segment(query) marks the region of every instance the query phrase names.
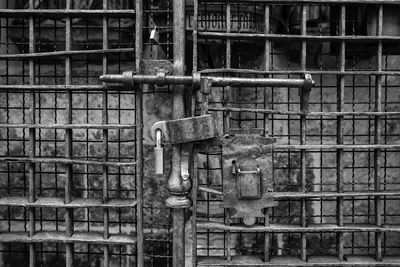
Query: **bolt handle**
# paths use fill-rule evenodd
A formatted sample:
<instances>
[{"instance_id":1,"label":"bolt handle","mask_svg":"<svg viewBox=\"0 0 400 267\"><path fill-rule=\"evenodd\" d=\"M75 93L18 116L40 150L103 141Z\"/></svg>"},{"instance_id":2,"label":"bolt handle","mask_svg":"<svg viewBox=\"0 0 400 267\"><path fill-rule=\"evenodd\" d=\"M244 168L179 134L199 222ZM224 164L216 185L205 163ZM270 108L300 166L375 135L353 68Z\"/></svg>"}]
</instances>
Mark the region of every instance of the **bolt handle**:
<instances>
[{"instance_id":1,"label":"bolt handle","mask_svg":"<svg viewBox=\"0 0 400 267\"><path fill-rule=\"evenodd\" d=\"M164 172L164 163L163 152L163 148L161 147L156 147L154 148L155 166L155 174L163 174Z\"/></svg>"}]
</instances>

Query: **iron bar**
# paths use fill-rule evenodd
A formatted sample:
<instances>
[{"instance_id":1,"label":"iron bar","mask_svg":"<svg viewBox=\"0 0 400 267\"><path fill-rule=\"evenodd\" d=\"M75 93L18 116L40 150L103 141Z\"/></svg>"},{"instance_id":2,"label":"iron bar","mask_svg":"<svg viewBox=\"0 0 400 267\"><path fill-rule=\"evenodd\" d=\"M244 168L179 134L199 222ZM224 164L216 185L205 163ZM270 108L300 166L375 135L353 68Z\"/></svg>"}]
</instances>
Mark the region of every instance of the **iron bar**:
<instances>
[{"instance_id":1,"label":"iron bar","mask_svg":"<svg viewBox=\"0 0 400 267\"><path fill-rule=\"evenodd\" d=\"M363 75L377 75L396 76L400 76L400 71L392 70L383 70L379 71L375 70L343 70L345 71L337 70L329 70L331 69L323 70L316 70L308 69L305 71L300 69L298 70L294 69L284 70L258 70L238 68L217 68L213 69L207 69L198 71L201 74L216 74L220 73L225 74L250 74L267 75L271 74L282 75L289 75L293 74L302 75L306 74L317 75L342 75L346 76Z\"/></svg>"},{"instance_id":2,"label":"iron bar","mask_svg":"<svg viewBox=\"0 0 400 267\"><path fill-rule=\"evenodd\" d=\"M98 9L100 10L90 9L69 9L71 10L63 9L36 9L31 8L27 9L0 9L0 16L6 18L23 18L33 16L36 18L52 18L57 19L64 18L67 16L74 18L88 17L93 18L97 18L103 16L111 18L132 18L135 14L135 10L119 9L121 10L106 10Z\"/></svg>"},{"instance_id":3,"label":"iron bar","mask_svg":"<svg viewBox=\"0 0 400 267\"><path fill-rule=\"evenodd\" d=\"M338 194L343 193L343 182L344 178L343 161L343 149L338 149L336 157L337 165L336 176L337 174L337 190ZM345 78L342 74L339 78L339 83L337 95L337 110L340 114L343 112L344 104ZM346 33L346 8L343 4L340 8L339 29L339 34L343 37ZM339 197L337 200L337 222L338 226L344 226L344 220L343 216L344 210L344 203L343 198ZM337 254L339 262L344 260L344 237L342 233L338 233L336 237L337 239ZM337 116L337 144L342 146L343 142L343 124L344 116ZM340 46L339 57L340 71L345 72L345 65L346 61L345 56L345 42L341 40Z\"/></svg>"},{"instance_id":4,"label":"iron bar","mask_svg":"<svg viewBox=\"0 0 400 267\"><path fill-rule=\"evenodd\" d=\"M356 191L344 192L322 191L317 192L309 192L305 193L295 192L275 192L270 195L276 200L298 199L305 198L315 199L328 198L363 198L373 196L400 196L400 191L387 191L383 192L383 191L379 192L373 191ZM223 195L223 192L221 190L204 186L199 186L198 189L200 191L216 195Z\"/></svg>"},{"instance_id":5,"label":"iron bar","mask_svg":"<svg viewBox=\"0 0 400 267\"><path fill-rule=\"evenodd\" d=\"M126 53L130 53L134 52L134 48L117 48L113 49L109 49L87 50L68 50L62 51L46 52L42 52L36 53L34 52L18 54L1 54L0 56L0 60L3 59L23 59L30 58L28 59L46 58L67 57L83 55L103 55L107 54Z\"/></svg>"},{"instance_id":6,"label":"iron bar","mask_svg":"<svg viewBox=\"0 0 400 267\"><path fill-rule=\"evenodd\" d=\"M250 227L245 225L237 224L232 224L229 226L221 223L209 221L206 222L198 221L197 225L198 229L203 229L205 230L210 229L215 231L222 230L226 231L227 230L235 232L260 232L283 233L285 232L290 233L327 233L350 232L391 232L396 233L400 232L400 227L391 225L383 225L379 227L372 224L371 225L365 224L347 224L344 226L339 226L336 224L329 224L325 223L319 224L310 224L306 227L302 227L301 225L289 224L270 224L270 226L266 227L262 225L255 225Z\"/></svg>"},{"instance_id":7,"label":"iron bar","mask_svg":"<svg viewBox=\"0 0 400 267\"><path fill-rule=\"evenodd\" d=\"M34 162L29 162L29 200L32 204L36 200L35 181L36 171ZM30 150L29 159L33 161L35 160L36 152L36 128L29 128L29 140ZM34 54L35 50L35 29L34 20L33 16L29 16L29 52ZM35 210L32 206L29 210L29 237L33 237L36 231L35 226ZM31 115L31 123L34 124L36 123L36 92L32 90L30 94L31 100L31 105L30 109ZM31 59L29 62L29 84L34 86L35 82L35 62ZM29 266L34 267L36 263L35 246L34 244L29 244ZM34 4L34 0L29 0L29 7L33 8Z\"/></svg>"},{"instance_id":8,"label":"iron bar","mask_svg":"<svg viewBox=\"0 0 400 267\"><path fill-rule=\"evenodd\" d=\"M251 78L222 77L221 77L209 77L212 81L213 86L270 86L299 87L303 87L305 83L305 79L292 79L258 78L257 79ZM195 84L200 81L195 80L193 76L185 76L179 75L173 76L167 75L162 80L156 75L134 75L131 77L127 77L123 75L104 75L99 78L104 82L113 83L121 83L128 82L148 84L173 84L190 85Z\"/></svg>"},{"instance_id":9,"label":"iron bar","mask_svg":"<svg viewBox=\"0 0 400 267\"><path fill-rule=\"evenodd\" d=\"M136 159L137 163L136 170L136 197L138 200L138 206L136 210L137 225L136 226L138 244L137 245L137 267L144 267L144 234L143 203L144 199L143 188L144 166L144 160L143 141L144 137L143 130L144 125L143 112L143 86L139 84L135 84L136 91L135 100L135 106L136 110L135 117L135 122L138 126L136 129ZM137 0L135 3L136 14L135 33L135 68L138 73L142 73L141 67L141 63L143 51L143 0Z\"/></svg>"},{"instance_id":10,"label":"iron bar","mask_svg":"<svg viewBox=\"0 0 400 267\"><path fill-rule=\"evenodd\" d=\"M136 238L128 235L113 234L107 239L103 239L103 233L87 232L75 232L68 237L66 232L58 231L56 232L38 231L31 237L29 237L28 233L24 232L0 233L0 242L20 242L33 244L36 243L55 243L53 242L70 244L79 243L106 244L104 245L121 245L136 244Z\"/></svg>"},{"instance_id":11,"label":"iron bar","mask_svg":"<svg viewBox=\"0 0 400 267\"><path fill-rule=\"evenodd\" d=\"M303 114L300 115L300 145L306 145L307 125L306 116L304 112L308 108L304 102L300 88L299 92L300 98L300 108ZM300 189L301 193L306 193L307 175L306 154L306 150L301 149L300 154L300 178L301 180L300 185ZM301 35L307 35L307 28L306 24L307 20L307 8L303 5L301 7ZM301 249L300 253L301 259L305 262L307 259L307 237L306 233L301 233ZM301 68L304 72L306 69L307 45L306 41L302 38L301 49ZM300 214L301 218L301 226L305 228L307 227L306 202L304 198L301 201L301 210Z\"/></svg>"},{"instance_id":12,"label":"iron bar","mask_svg":"<svg viewBox=\"0 0 400 267\"><path fill-rule=\"evenodd\" d=\"M374 188L378 193L381 189L381 184L382 180L381 173L381 152L380 148L376 148L374 152ZM375 99L375 111L379 113L382 109L382 76L377 74L376 78ZM375 222L377 227L382 227L382 222L383 204L380 196L375 196ZM381 141L381 135L382 121L380 116L375 116L374 135L374 144L380 145ZM377 262L382 260L382 236L381 232L375 232L375 254ZM381 37L383 33L383 6L379 4L377 15L377 38ZM377 50L377 70L380 71L382 70L382 40L379 40Z\"/></svg>"},{"instance_id":13,"label":"iron bar","mask_svg":"<svg viewBox=\"0 0 400 267\"><path fill-rule=\"evenodd\" d=\"M65 158L48 158L40 157L42 158L37 157L33 158L25 157L0 157L0 162L15 162L38 163L44 163L65 164L69 165L74 164L93 165L102 166L106 166L123 167L134 166L138 164L135 162L112 162L85 160L73 159L69 157Z\"/></svg>"},{"instance_id":14,"label":"iron bar","mask_svg":"<svg viewBox=\"0 0 400 267\"><path fill-rule=\"evenodd\" d=\"M106 209L113 208L132 208L137 206L137 199L109 199L106 203L102 199L90 198L73 198L70 203L65 203L65 199L56 197L38 197L34 202L30 202L26 197L2 197L0 200L0 206L7 206L33 208L40 208L44 207L51 208L94 208L98 207Z\"/></svg>"},{"instance_id":15,"label":"iron bar","mask_svg":"<svg viewBox=\"0 0 400 267\"><path fill-rule=\"evenodd\" d=\"M232 261L228 262L222 257L215 256L211 257L199 256L199 266L266 266L272 266L299 267L297 266L306 267L315 267L328 266L332 267L341 266L398 266L400 262L400 257L390 256L385 257L383 262L378 262L368 256L358 255L354 256L348 254L345 261L340 261L334 257L328 256L320 257L322 256L309 256L307 263L297 258L288 258L284 256L272 256L270 262L264 262L260 257L254 256L234 256Z\"/></svg>"},{"instance_id":16,"label":"iron bar","mask_svg":"<svg viewBox=\"0 0 400 267\"><path fill-rule=\"evenodd\" d=\"M103 165L102 175L103 181L103 193L102 202L107 203L109 199L109 186L108 188L109 178L108 173L109 169L107 165ZM108 124L108 94L106 89L104 88L102 95L102 124L104 125ZM102 134L103 143L102 144L102 157L104 162L108 162L108 156L109 152L108 145L108 139L109 137L107 129L103 129ZM108 19L104 14L102 19L103 37L103 44L102 50L108 50ZM105 240L109 238L109 210L105 208L103 210L103 218L104 222L103 227L103 237ZM103 263L104 267L109 267L109 257L110 251L109 246L105 245L103 248L104 259ZM103 54L102 63L103 75L107 74L108 68L108 59L106 54ZM103 12L105 13L108 8L108 0L103 0Z\"/></svg>"},{"instance_id":17,"label":"iron bar","mask_svg":"<svg viewBox=\"0 0 400 267\"><path fill-rule=\"evenodd\" d=\"M109 129L133 129L137 126L133 124L69 124L71 125L65 124L0 124L0 128L24 128L45 129Z\"/></svg>"},{"instance_id":18,"label":"iron bar","mask_svg":"<svg viewBox=\"0 0 400 267\"><path fill-rule=\"evenodd\" d=\"M294 35L278 34L244 33L225 33L217 32L199 31L198 34L201 37L217 38L221 39L225 38L236 39L258 39L281 40L302 41L304 40L309 41L332 42L344 41L351 42L369 42L376 41L395 42L400 40L400 36L378 36L356 35L337 36L319 35Z\"/></svg>"}]
</instances>

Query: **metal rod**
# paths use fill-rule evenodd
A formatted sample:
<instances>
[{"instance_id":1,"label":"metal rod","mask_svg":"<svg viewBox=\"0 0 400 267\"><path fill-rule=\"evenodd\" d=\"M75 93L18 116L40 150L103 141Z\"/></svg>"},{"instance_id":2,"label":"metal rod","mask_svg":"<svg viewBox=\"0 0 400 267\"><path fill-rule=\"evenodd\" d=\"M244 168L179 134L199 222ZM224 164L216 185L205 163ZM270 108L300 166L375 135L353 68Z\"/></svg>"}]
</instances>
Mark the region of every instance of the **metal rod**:
<instances>
[{"instance_id":1,"label":"metal rod","mask_svg":"<svg viewBox=\"0 0 400 267\"><path fill-rule=\"evenodd\" d=\"M35 186L35 175L36 177L35 163L31 162L29 165L29 200L32 204L34 202L36 197ZM29 52L34 54L35 50L35 39L34 20L33 16L29 16ZM29 142L30 148L29 159L34 160L36 153L36 132L35 128L29 128ZM29 237L33 237L35 234L35 210L33 207L29 209ZM36 92L31 90L31 106L30 110L31 114L31 124L36 124ZM31 59L29 62L29 84L34 86L35 82L35 62ZM29 266L34 267L36 262L35 245L33 244L29 244ZM29 0L29 7L32 8L34 7L34 0Z\"/></svg>"},{"instance_id":2,"label":"metal rod","mask_svg":"<svg viewBox=\"0 0 400 267\"><path fill-rule=\"evenodd\" d=\"M229 33L217 32L199 31L198 34L201 37L209 37L223 39L223 38L240 39L258 39L281 40L285 40L300 41L304 40L313 41L340 41L344 40L348 42L357 42L382 41L391 41L395 42L400 40L400 36L383 36L379 37L377 36L355 35L338 36L316 35L297 35L275 34L249 33Z\"/></svg>"},{"instance_id":3,"label":"metal rod","mask_svg":"<svg viewBox=\"0 0 400 267\"><path fill-rule=\"evenodd\" d=\"M313 4L313 3L317 4L321 4L321 1L325 4L352 4L350 3L357 4L388 4L399 5L400 3L398 0L323 0L296 0L296 4ZM293 5L293 0L241 0L242 3L266 3L277 4L279 3L284 4ZM207 0L208 3L219 3L222 1L218 0Z\"/></svg>"},{"instance_id":4,"label":"metal rod","mask_svg":"<svg viewBox=\"0 0 400 267\"><path fill-rule=\"evenodd\" d=\"M143 85L135 84L136 93L135 100L135 106L136 110L135 115L135 122L138 126L136 129L136 159L137 163L136 170L136 197L138 201L136 212L136 216L137 222L136 227L138 244L137 242L137 267L144 267L144 252L143 209L143 188L144 166L143 135L143 129L144 125L143 116ZM136 0L135 3L136 14L135 23L135 70L140 74L142 70L140 68L143 50L143 0Z\"/></svg>"},{"instance_id":5,"label":"metal rod","mask_svg":"<svg viewBox=\"0 0 400 267\"><path fill-rule=\"evenodd\" d=\"M36 9L31 8L27 9L0 9L0 16L6 18L23 18L33 16L36 18L44 17L45 18L57 18L55 19L65 18L66 16L82 18L92 17L97 18L102 16L118 18L132 18L135 14L135 10L127 10L129 9L121 10L100 10L78 9L73 9L69 10L65 9Z\"/></svg>"},{"instance_id":6,"label":"metal rod","mask_svg":"<svg viewBox=\"0 0 400 267\"><path fill-rule=\"evenodd\" d=\"M343 181L344 177L343 162L343 149L338 149L336 155L337 159L337 168L336 172L337 178L337 190L338 194L343 193ZM339 85L337 95L337 111L342 115L344 106L345 76L340 74L339 79ZM337 198L337 222L338 226L343 226L344 222L343 214L344 212L344 201L342 197ZM346 34L345 30L346 22L346 6L342 5L340 8L339 31L339 35L343 36ZM344 260L344 238L343 233L338 233L337 237L337 254L339 262ZM343 144L343 126L344 116L338 116L337 119L337 142L338 146ZM340 71L345 73L345 41L341 41L340 46L339 57Z\"/></svg>"},{"instance_id":7,"label":"metal rod","mask_svg":"<svg viewBox=\"0 0 400 267\"><path fill-rule=\"evenodd\" d=\"M65 203L68 203L72 201L73 166L70 162L64 167L66 168L65 185ZM71 18L67 15L65 22L65 49L66 53L71 52L72 42L72 35L71 37L72 25ZM65 238L71 238L73 234L73 209L67 208L65 212ZM65 129L65 136L66 156L68 160L72 160L73 156L73 152L72 129ZM66 115L66 124L73 124L72 113L72 92L67 90L66 95L67 100ZM72 74L71 57L67 56L65 59L65 85L68 86L72 84ZM66 267L73 267L74 263L74 245L69 243L65 245L66 253ZM66 0L66 10L71 10L72 0Z\"/></svg>"},{"instance_id":8,"label":"metal rod","mask_svg":"<svg viewBox=\"0 0 400 267\"><path fill-rule=\"evenodd\" d=\"M262 75L273 74L282 75L295 74L302 75L306 74L317 75L343 75L347 76L362 75L377 75L398 76L400 75L400 71L390 71L384 70L386 71L368 70L347 70L343 71L337 70L307 70L305 71L300 69L298 70L293 69L287 70L259 70L236 68L217 68L215 69L208 69L199 71L200 74L213 74L220 73L225 74L229 73L236 74L257 74Z\"/></svg>"},{"instance_id":9,"label":"metal rod","mask_svg":"<svg viewBox=\"0 0 400 267\"><path fill-rule=\"evenodd\" d=\"M278 86L289 87L303 87L305 83L305 79L286 79L264 78L247 78L225 77L208 77L211 79L214 86L273 86L280 87ZM133 83L156 84L160 83L159 77L155 75L134 75L128 78L122 75L104 75L100 77L101 81L109 83L122 83L127 82L127 79L132 80ZM191 85L196 82L193 76L189 76L175 75L177 76L166 75L162 83L171 84L181 84Z\"/></svg>"},{"instance_id":10,"label":"metal rod","mask_svg":"<svg viewBox=\"0 0 400 267\"><path fill-rule=\"evenodd\" d=\"M109 169L107 165L102 165L103 191L103 203L107 203L109 201L108 186L109 180L108 171ZM106 89L104 88L102 95L102 124L104 125L108 124L108 94ZM102 157L104 162L108 162L108 152L109 154L108 145L108 129L103 128L102 133ZM109 238L109 210L103 207L103 237L105 240ZM103 26L103 50L108 50L108 18L103 14L103 18L102 22ZM109 267L109 246L104 244L103 251L104 258L103 263L104 267ZM103 75L107 74L108 66L108 59L106 54L103 54L102 63ZM103 12L104 14L108 8L108 0L103 0Z\"/></svg>"},{"instance_id":11,"label":"metal rod","mask_svg":"<svg viewBox=\"0 0 400 267\"><path fill-rule=\"evenodd\" d=\"M106 244L113 245L132 245L137 243L136 238L128 235L115 234L110 236L107 240L103 239L103 233L87 232L80 232L74 233L68 237L66 236L66 232L58 231L57 232L51 231L38 231L33 237L29 237L28 233L24 232L0 233L0 242L18 242L34 244L35 243L66 243L66 245L72 245L76 243Z\"/></svg>"},{"instance_id":12,"label":"metal rod","mask_svg":"<svg viewBox=\"0 0 400 267\"><path fill-rule=\"evenodd\" d=\"M306 154L306 150L302 149L300 152L300 172L301 186L300 190L302 194L306 192L307 175ZM306 144L306 127L307 123L305 113L300 116L300 142L301 146ZM307 261L307 237L306 233L301 233L301 250L300 255L303 262ZM301 35L304 36L307 34L306 28L307 16L307 9L305 5L301 5ZM302 39L301 48L301 68L304 72L306 69L307 45L306 40ZM307 226L306 202L304 198L301 201L301 225L306 228ZM301 95L303 93L301 92L302 88L299 89L300 101L300 108L303 112L304 107L303 98Z\"/></svg>"},{"instance_id":13,"label":"metal rod","mask_svg":"<svg viewBox=\"0 0 400 267\"><path fill-rule=\"evenodd\" d=\"M380 148L376 148L374 152L374 188L378 193L381 189L381 163L380 159L381 155L381 151ZM382 78L381 74L376 76L375 99L375 112L381 112L382 108ZM383 209L382 200L380 196L375 196L375 223L377 227L382 227L382 215ZM381 232L375 232L375 256L377 261L382 261L382 236ZM380 116L375 116L374 135L374 144L379 145L381 141L381 134L382 122ZM383 6L379 4L377 15L377 38L381 37L383 33ZM382 40L379 40L377 50L377 70L380 71L382 70Z\"/></svg>"},{"instance_id":14,"label":"metal rod","mask_svg":"<svg viewBox=\"0 0 400 267\"><path fill-rule=\"evenodd\" d=\"M134 48L116 48L114 49L110 49L88 50L70 50L50 52L46 52L34 53L34 52L18 54L4 54L0 55L0 59L23 59L30 58L28 59L40 58L44 58L49 57L53 58L58 57L67 57L79 55L91 55L89 54L101 55L117 53L130 53L134 52Z\"/></svg>"},{"instance_id":15,"label":"metal rod","mask_svg":"<svg viewBox=\"0 0 400 267\"><path fill-rule=\"evenodd\" d=\"M287 224L272 224L268 227L261 225L255 225L250 227L245 225L237 224L232 224L228 226L222 223L214 222L210 221L204 222L201 221L197 223L198 229L210 229L215 231L222 230L228 230L236 232L258 232L291 233L326 233L349 232L381 232L379 233L388 232L393 232L400 233L400 227L391 225L383 225L380 227L373 225L347 224L344 226L338 226L335 224L311 224L306 227L303 227L299 225Z\"/></svg>"},{"instance_id":16,"label":"metal rod","mask_svg":"<svg viewBox=\"0 0 400 267\"><path fill-rule=\"evenodd\" d=\"M126 124L69 124L71 125L63 124L0 124L0 128L25 128L46 129L133 129L137 126L136 125Z\"/></svg>"}]
</instances>

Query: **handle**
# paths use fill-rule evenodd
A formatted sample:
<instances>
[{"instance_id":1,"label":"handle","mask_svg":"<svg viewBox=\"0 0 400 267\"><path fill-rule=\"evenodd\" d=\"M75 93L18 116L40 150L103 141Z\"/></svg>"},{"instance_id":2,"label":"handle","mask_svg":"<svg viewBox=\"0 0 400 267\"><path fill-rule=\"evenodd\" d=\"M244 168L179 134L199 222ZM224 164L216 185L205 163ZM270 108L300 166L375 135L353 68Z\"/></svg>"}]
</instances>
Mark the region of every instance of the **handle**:
<instances>
[{"instance_id":1,"label":"handle","mask_svg":"<svg viewBox=\"0 0 400 267\"><path fill-rule=\"evenodd\" d=\"M162 133L160 129L157 129L155 133L156 145L154 149L155 165L155 174L163 174L164 172L164 166L163 153L163 149L161 143Z\"/></svg>"}]
</instances>

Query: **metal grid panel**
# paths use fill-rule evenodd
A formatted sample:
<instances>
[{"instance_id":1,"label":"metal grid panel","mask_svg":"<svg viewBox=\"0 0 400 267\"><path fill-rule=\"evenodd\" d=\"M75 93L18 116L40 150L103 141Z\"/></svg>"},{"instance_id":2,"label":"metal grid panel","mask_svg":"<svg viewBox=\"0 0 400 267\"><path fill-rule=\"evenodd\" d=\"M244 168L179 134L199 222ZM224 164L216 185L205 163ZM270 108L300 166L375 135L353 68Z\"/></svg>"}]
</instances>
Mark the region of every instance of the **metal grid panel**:
<instances>
[{"instance_id":1,"label":"metal grid panel","mask_svg":"<svg viewBox=\"0 0 400 267\"><path fill-rule=\"evenodd\" d=\"M141 37L141 23L135 23L135 10L141 10L140 1L135 8L132 1L31 1L6 1L1 3L1 80L1 177L0 181L1 229L1 265L8 266L22 265L77 266L118 266L143 263L142 181L143 169L141 162L142 154L142 98L140 92L127 91L121 86L102 86L97 78L104 73L118 73L135 67L135 36ZM139 30L135 33L135 24Z\"/></svg>"},{"instance_id":2,"label":"metal grid panel","mask_svg":"<svg viewBox=\"0 0 400 267\"><path fill-rule=\"evenodd\" d=\"M399 210L396 204L399 200L398 182L399 162L398 131L394 130L399 118L398 96L395 92L399 85L397 64L399 48L392 43L400 37L390 29L391 13L398 9L395 1L297 1L288 5L288 1L194 1L192 11L194 15L193 30L193 70L209 75L297 78L304 73L311 73L316 84L311 93L310 112L306 114L299 112L303 106L296 90L292 88L213 87L210 110L219 114L221 129L241 128L242 122L251 122L253 126L278 139L273 154L274 199L280 203L277 207L265 210L266 217L253 227L244 226L240 220L229 219L222 205L222 167L221 154L200 153L197 158L197 176L194 181L193 203L192 225L194 249L192 255L193 266L197 265L290 266L399 266ZM364 13L364 22L359 20Z\"/></svg>"}]
</instances>

